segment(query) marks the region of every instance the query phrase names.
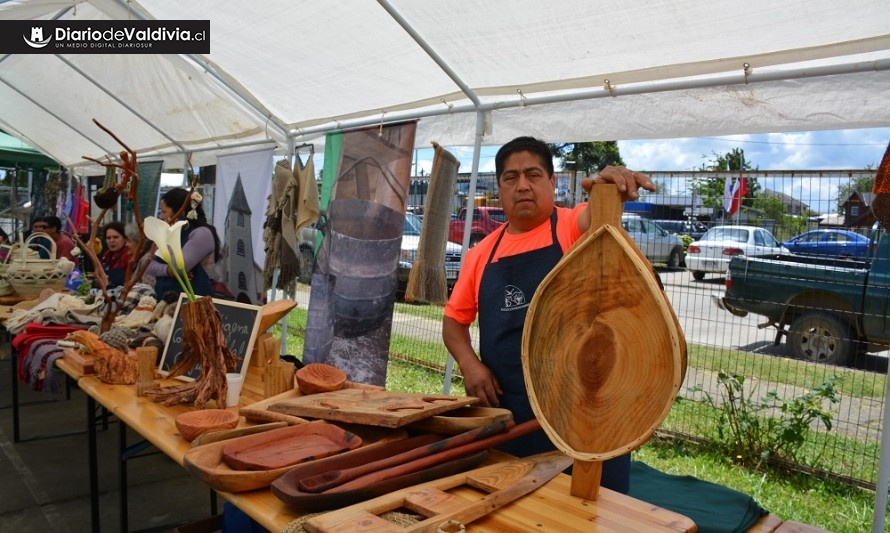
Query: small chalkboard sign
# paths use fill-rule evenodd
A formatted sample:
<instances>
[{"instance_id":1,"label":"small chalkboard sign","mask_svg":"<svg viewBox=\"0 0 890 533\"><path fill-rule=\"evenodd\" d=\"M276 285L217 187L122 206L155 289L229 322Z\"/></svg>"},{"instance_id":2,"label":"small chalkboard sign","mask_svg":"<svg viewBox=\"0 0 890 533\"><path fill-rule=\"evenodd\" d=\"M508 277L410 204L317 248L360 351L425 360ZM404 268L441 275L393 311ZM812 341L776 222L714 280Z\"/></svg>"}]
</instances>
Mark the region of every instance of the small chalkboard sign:
<instances>
[{"instance_id":1,"label":"small chalkboard sign","mask_svg":"<svg viewBox=\"0 0 890 533\"><path fill-rule=\"evenodd\" d=\"M221 316L222 329L228 345L237 357L241 358L237 372L245 375L262 316L261 307L227 300L213 299L214 304ZM180 311L187 296L181 294L173 316L173 325L168 336L160 362L158 370L164 376L168 375L170 369L182 354L182 346L183 338ZM186 374L177 377L185 381L191 381L200 376L200 364L196 366Z\"/></svg>"}]
</instances>

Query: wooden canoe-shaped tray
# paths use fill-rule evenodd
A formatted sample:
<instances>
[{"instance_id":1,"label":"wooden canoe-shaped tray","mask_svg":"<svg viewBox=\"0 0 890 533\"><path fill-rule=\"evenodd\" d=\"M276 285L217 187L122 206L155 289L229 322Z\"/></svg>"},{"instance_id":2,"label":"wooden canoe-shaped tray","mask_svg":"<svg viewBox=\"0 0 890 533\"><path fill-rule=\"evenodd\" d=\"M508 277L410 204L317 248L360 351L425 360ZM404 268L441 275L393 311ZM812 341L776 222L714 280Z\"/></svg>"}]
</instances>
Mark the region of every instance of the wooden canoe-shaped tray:
<instances>
[{"instance_id":1,"label":"wooden canoe-shaped tray","mask_svg":"<svg viewBox=\"0 0 890 533\"><path fill-rule=\"evenodd\" d=\"M314 512L340 508L390 493L408 487L455 475L477 467L484 462L488 454L488 450L484 450L418 471L375 483L359 489L337 492L308 493L300 490L299 481L306 477L322 473L330 469L328 466L320 465L318 461L303 464L289 471L271 483L271 489L274 495L286 504L298 510ZM354 454L362 449L347 453Z\"/></svg>"},{"instance_id":2,"label":"wooden canoe-shaped tray","mask_svg":"<svg viewBox=\"0 0 890 533\"><path fill-rule=\"evenodd\" d=\"M269 406L280 402L304 396L298 389L294 388L239 409L239 414L251 422L267 422L284 421L291 425L309 422L306 419L299 417L268 410ZM382 387L347 381L344 387L346 389L371 390L380 391L384 390Z\"/></svg>"},{"instance_id":3,"label":"wooden canoe-shaped tray","mask_svg":"<svg viewBox=\"0 0 890 533\"><path fill-rule=\"evenodd\" d=\"M296 397L269 405L267 410L293 416L386 427L401 427L410 423L478 402L478 398L472 397L438 396L412 393L385 391L349 389L340 390Z\"/></svg>"},{"instance_id":4,"label":"wooden canoe-shaped tray","mask_svg":"<svg viewBox=\"0 0 890 533\"><path fill-rule=\"evenodd\" d=\"M502 408L471 406L466 406L410 424L409 429L418 430L449 435L463 433L493 423L512 419L512 414L510 410Z\"/></svg>"},{"instance_id":5,"label":"wooden canoe-shaped tray","mask_svg":"<svg viewBox=\"0 0 890 533\"><path fill-rule=\"evenodd\" d=\"M183 460L184 467L193 476L217 491L236 493L268 487L273 481L294 468L316 462L312 461L291 466L267 470L233 470L223 460L223 448L235 438L230 440L210 443L193 449L186 453ZM407 431L402 429L378 428L367 426L349 426L348 429L361 437L363 444L360 448L316 461L324 461L338 457L347 458L350 454L361 453L366 454L372 450L389 450L408 437Z\"/></svg>"},{"instance_id":6,"label":"wooden canoe-shaped tray","mask_svg":"<svg viewBox=\"0 0 890 533\"><path fill-rule=\"evenodd\" d=\"M223 461L230 467L236 470L271 470L295 465L308 460L322 458L360 447L362 440L359 436L332 424L322 423L307 423L277 429L228 441L222 449Z\"/></svg>"}]
</instances>

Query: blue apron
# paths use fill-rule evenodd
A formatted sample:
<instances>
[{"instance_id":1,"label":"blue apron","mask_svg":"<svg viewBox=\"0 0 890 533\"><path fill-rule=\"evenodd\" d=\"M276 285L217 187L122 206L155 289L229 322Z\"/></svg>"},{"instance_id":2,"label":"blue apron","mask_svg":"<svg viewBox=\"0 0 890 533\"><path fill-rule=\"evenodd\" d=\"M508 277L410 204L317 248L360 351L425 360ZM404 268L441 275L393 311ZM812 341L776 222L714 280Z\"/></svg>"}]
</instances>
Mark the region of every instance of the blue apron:
<instances>
[{"instance_id":1,"label":"blue apron","mask_svg":"<svg viewBox=\"0 0 890 533\"><path fill-rule=\"evenodd\" d=\"M555 208L550 217L552 242L549 246L492 261L506 230L506 223L501 230L482 273L479 292L479 314L480 356L482 361L495 375L504 394L499 398L500 406L510 410L517 424L534 418L524 381L521 360L521 338L527 312L532 297L538 286L564 255L557 237L557 212ZM522 457L557 449L544 431L540 430L497 447L497 449L515 456ZM602 486L623 493L629 490L630 453L603 463Z\"/></svg>"},{"instance_id":2,"label":"blue apron","mask_svg":"<svg viewBox=\"0 0 890 533\"><path fill-rule=\"evenodd\" d=\"M200 262L189 271L189 279L196 296L213 296L212 286L208 275ZM166 276L156 276L155 287L155 294L158 301L162 299L165 292L172 291L178 294L183 291L176 278L164 275ZM182 230L181 237L181 243L187 243L191 229L187 227ZM154 261L160 262L166 264L166 262L154 255Z\"/></svg>"}]
</instances>

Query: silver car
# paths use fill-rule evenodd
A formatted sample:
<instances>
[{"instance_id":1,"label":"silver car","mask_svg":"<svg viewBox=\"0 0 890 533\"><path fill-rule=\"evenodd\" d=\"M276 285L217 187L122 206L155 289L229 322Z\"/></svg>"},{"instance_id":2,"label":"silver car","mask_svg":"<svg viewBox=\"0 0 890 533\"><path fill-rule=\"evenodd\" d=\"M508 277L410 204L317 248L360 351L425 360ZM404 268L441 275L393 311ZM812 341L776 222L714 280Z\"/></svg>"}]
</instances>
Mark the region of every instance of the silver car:
<instances>
[{"instance_id":1,"label":"silver car","mask_svg":"<svg viewBox=\"0 0 890 533\"><path fill-rule=\"evenodd\" d=\"M631 237L636 245L651 263L664 263L670 268L679 268L684 262L683 243L677 235L668 232L652 221L633 214L622 214L622 226Z\"/></svg>"}]
</instances>

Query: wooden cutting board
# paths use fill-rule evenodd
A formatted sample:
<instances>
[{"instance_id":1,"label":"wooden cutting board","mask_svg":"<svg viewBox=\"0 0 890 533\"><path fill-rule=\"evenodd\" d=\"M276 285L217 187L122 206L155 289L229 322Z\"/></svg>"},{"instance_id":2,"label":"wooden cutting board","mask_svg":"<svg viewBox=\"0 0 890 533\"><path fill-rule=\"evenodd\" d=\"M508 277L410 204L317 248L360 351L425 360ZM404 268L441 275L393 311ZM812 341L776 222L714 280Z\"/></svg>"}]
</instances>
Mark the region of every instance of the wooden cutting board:
<instances>
[{"instance_id":1,"label":"wooden cutting board","mask_svg":"<svg viewBox=\"0 0 890 533\"><path fill-rule=\"evenodd\" d=\"M264 399L239 409L239 414L249 421L256 422L266 422L283 421L291 425L304 423L308 420L298 417L270 411L268 409L270 405L294 398L305 396L299 389L295 387L284 392ZM384 390L382 387L347 381L344 388L364 390Z\"/></svg>"},{"instance_id":2,"label":"wooden cutting board","mask_svg":"<svg viewBox=\"0 0 890 533\"><path fill-rule=\"evenodd\" d=\"M350 389L341 390L297 397L271 404L266 408L270 411L293 416L385 427L399 427L468 405L477 403L479 398L471 397L435 396L414 393Z\"/></svg>"}]
</instances>

